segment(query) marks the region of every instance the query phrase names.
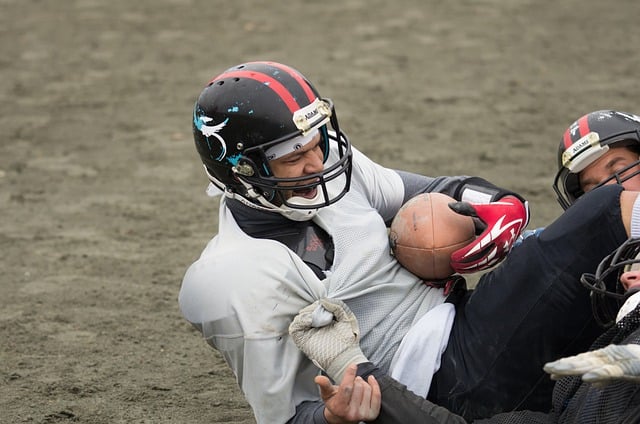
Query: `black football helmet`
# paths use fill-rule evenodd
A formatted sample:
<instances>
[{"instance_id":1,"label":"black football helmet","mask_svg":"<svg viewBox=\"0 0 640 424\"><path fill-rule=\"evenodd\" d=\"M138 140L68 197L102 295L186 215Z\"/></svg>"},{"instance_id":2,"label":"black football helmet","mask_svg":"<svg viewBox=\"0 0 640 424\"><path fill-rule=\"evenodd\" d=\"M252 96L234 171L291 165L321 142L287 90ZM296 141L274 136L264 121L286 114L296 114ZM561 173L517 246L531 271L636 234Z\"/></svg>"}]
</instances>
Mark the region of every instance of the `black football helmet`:
<instances>
[{"instance_id":1,"label":"black football helmet","mask_svg":"<svg viewBox=\"0 0 640 424\"><path fill-rule=\"evenodd\" d=\"M626 271L640 267L640 238L630 238L617 249L601 261L596 270L595 274L586 273L581 276L581 281L591 292L591 298L594 317L599 324L604 327L610 326L614 323L619 310L626 299L638 290L631 290L626 292L620 281L621 275Z\"/></svg>"},{"instance_id":2,"label":"black football helmet","mask_svg":"<svg viewBox=\"0 0 640 424\"><path fill-rule=\"evenodd\" d=\"M600 110L584 115L569 126L565 132L558 150L558 171L554 180L553 187L557 195L557 199L563 209L567 209L579 197L584 193L580 186L579 179L579 172L598 159L612 146L630 146L640 153L640 116L623 112L611 110ZM637 172L622 176L626 171L639 164L639 160L599 184L603 185L615 179L617 183L621 183L638 174Z\"/></svg>"},{"instance_id":3,"label":"black football helmet","mask_svg":"<svg viewBox=\"0 0 640 424\"><path fill-rule=\"evenodd\" d=\"M210 182L227 195L255 208L278 212L294 220L309 220L318 209L336 202L346 194L350 185L352 162L351 146L347 136L340 130L332 100L321 97L309 81L295 69L279 63L262 61L241 64L228 69L211 80L202 91L195 103L192 122L195 144ZM269 160L301 147L319 133L321 140L320 145L324 155L324 169L320 172L295 178L277 178L271 171ZM296 196L287 198L293 183L297 190L317 187L317 196L313 199Z\"/></svg>"}]
</instances>

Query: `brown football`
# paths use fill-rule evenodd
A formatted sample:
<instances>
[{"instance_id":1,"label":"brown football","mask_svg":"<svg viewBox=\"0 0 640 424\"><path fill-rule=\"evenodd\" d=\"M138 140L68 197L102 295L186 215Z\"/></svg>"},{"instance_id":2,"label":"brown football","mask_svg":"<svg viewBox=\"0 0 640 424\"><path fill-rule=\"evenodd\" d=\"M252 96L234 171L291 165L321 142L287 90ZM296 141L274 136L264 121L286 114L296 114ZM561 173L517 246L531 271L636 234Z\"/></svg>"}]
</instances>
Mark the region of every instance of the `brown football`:
<instances>
[{"instance_id":1,"label":"brown football","mask_svg":"<svg viewBox=\"0 0 640 424\"><path fill-rule=\"evenodd\" d=\"M454 273L450 263L450 257L452 252L466 245L475 239L475 228L472 218L458 214L451 210L447 205L456 200L442 193L423 193L412 198L404 204L393 219L389 233L389 239L393 256L408 270L420 278L427 280L437 280L446 278Z\"/></svg>"}]
</instances>

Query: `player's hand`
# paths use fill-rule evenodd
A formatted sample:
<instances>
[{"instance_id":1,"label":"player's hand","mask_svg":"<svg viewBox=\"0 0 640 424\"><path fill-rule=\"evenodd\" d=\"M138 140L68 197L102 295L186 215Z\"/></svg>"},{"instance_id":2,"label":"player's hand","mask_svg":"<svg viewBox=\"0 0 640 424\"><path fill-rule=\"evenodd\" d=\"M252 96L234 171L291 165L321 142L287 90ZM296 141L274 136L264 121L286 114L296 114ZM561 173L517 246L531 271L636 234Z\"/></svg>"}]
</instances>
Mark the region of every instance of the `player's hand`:
<instances>
[{"instance_id":1,"label":"player's hand","mask_svg":"<svg viewBox=\"0 0 640 424\"><path fill-rule=\"evenodd\" d=\"M381 390L374 376L369 376L367 382L356 375L357 365L351 364L347 368L339 386L335 385L325 376L317 376L314 381L319 385L321 397L325 404L325 418L329 424L345 424L358 423L362 421L369 421L375 419L379 414L381 406Z\"/></svg>"},{"instance_id":2,"label":"player's hand","mask_svg":"<svg viewBox=\"0 0 640 424\"><path fill-rule=\"evenodd\" d=\"M323 298L302 309L289 326L289 332L293 340L299 349L320 368L326 372L334 381L341 381L346 368L351 363L358 364L368 361L359 347L359 328L356 317L344 302L336 299Z\"/></svg>"},{"instance_id":3,"label":"player's hand","mask_svg":"<svg viewBox=\"0 0 640 424\"><path fill-rule=\"evenodd\" d=\"M595 387L602 387L617 381L628 381L640 384L640 345L633 344L619 345L612 344L603 348L560 359L546 364L543 369L551 375L552 380L556 380L564 376L573 375L581 375L583 381L592 383Z\"/></svg>"},{"instance_id":4,"label":"player's hand","mask_svg":"<svg viewBox=\"0 0 640 424\"><path fill-rule=\"evenodd\" d=\"M490 268L500 262L512 248L515 241L527 224L529 217L528 202L522 201L515 196L508 195L495 202L480 204L465 202L453 202L448 205L452 210L459 214L473 217L476 222L480 221L480 233L473 242L464 247L453 252L451 256L451 268L458 273L470 273Z\"/></svg>"}]
</instances>

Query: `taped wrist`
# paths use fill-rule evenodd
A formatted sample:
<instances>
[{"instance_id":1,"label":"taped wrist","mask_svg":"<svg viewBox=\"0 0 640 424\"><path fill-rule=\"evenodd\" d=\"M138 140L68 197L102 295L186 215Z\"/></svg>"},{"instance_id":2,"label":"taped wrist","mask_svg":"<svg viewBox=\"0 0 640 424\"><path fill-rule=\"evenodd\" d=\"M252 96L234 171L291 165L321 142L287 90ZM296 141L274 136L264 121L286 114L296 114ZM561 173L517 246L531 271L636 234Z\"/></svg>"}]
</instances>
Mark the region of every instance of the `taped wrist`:
<instances>
[{"instance_id":1,"label":"taped wrist","mask_svg":"<svg viewBox=\"0 0 640 424\"><path fill-rule=\"evenodd\" d=\"M498 187L484 179L479 177L468 177L458 189L453 197L458 200L473 203L490 203L508 195L512 195L524 202L524 198L515 192Z\"/></svg>"}]
</instances>

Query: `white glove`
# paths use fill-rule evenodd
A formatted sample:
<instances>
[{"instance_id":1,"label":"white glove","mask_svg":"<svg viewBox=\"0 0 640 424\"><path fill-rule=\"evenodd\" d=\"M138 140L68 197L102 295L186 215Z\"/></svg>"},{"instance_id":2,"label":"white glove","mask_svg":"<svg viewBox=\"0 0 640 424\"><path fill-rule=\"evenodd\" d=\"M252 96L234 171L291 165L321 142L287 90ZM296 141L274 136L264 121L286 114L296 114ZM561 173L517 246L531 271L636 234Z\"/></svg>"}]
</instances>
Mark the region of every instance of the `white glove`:
<instances>
[{"instance_id":1,"label":"white glove","mask_svg":"<svg viewBox=\"0 0 640 424\"><path fill-rule=\"evenodd\" d=\"M633 344L619 345L612 344L603 348L564 358L546 364L543 369L551 375L552 380L556 380L563 376L572 375L582 375L583 381L592 383L596 387L602 387L614 382L623 380L640 384L640 345Z\"/></svg>"},{"instance_id":2,"label":"white glove","mask_svg":"<svg viewBox=\"0 0 640 424\"><path fill-rule=\"evenodd\" d=\"M369 361L359 348L359 329L356 317L344 302L336 299L323 298L302 309L289 326L289 332L293 340L300 350L304 352L314 364L326 372L335 382L340 382L348 365L353 363L357 364Z\"/></svg>"}]
</instances>

